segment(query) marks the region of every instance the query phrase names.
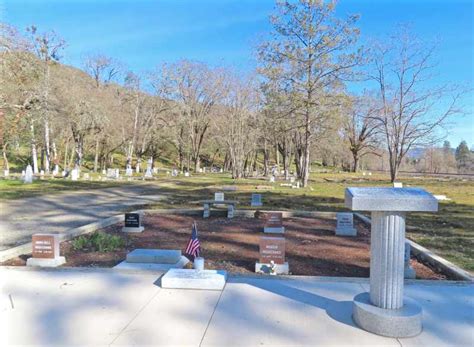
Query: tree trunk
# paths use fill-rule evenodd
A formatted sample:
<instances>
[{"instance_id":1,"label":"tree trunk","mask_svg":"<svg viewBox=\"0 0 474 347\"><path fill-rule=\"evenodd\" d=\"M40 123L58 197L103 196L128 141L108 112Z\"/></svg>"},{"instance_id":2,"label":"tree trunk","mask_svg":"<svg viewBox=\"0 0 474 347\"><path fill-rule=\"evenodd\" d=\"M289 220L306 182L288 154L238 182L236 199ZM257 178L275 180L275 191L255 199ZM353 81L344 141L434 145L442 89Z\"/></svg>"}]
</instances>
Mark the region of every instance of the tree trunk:
<instances>
[{"instance_id":1,"label":"tree trunk","mask_svg":"<svg viewBox=\"0 0 474 347\"><path fill-rule=\"evenodd\" d=\"M100 142L98 136L96 139L95 149L94 166L94 170L93 168L94 173L96 173L98 169L99 153L99 146Z\"/></svg>"},{"instance_id":2,"label":"tree trunk","mask_svg":"<svg viewBox=\"0 0 474 347\"><path fill-rule=\"evenodd\" d=\"M353 159L353 163L352 172L356 173L358 170L359 161L359 157L358 152L354 151L352 151Z\"/></svg>"},{"instance_id":3,"label":"tree trunk","mask_svg":"<svg viewBox=\"0 0 474 347\"><path fill-rule=\"evenodd\" d=\"M2 147L2 152L4 163L4 168L5 170L9 170L9 162L7 156L7 145L5 142Z\"/></svg>"},{"instance_id":4,"label":"tree trunk","mask_svg":"<svg viewBox=\"0 0 474 347\"><path fill-rule=\"evenodd\" d=\"M47 118L45 118L44 125L44 165L43 167L46 173L50 172L51 163L50 146L50 135L49 122Z\"/></svg>"},{"instance_id":5,"label":"tree trunk","mask_svg":"<svg viewBox=\"0 0 474 347\"><path fill-rule=\"evenodd\" d=\"M39 172L38 168L37 151L35 135L34 131L34 127L33 123L30 124L31 144L31 151L33 168L33 172L36 174L40 173Z\"/></svg>"}]
</instances>

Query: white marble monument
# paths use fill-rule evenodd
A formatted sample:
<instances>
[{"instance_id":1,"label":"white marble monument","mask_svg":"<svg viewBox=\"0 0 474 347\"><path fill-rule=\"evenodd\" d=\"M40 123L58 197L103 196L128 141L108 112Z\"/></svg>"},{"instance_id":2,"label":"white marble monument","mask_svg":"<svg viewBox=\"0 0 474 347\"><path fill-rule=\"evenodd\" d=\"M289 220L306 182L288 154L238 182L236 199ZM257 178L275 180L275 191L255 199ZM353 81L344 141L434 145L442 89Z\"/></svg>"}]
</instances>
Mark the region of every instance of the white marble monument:
<instances>
[{"instance_id":1,"label":"white marble monument","mask_svg":"<svg viewBox=\"0 0 474 347\"><path fill-rule=\"evenodd\" d=\"M31 184L33 181L33 171L31 165L28 165L25 171L25 174L23 178L24 183L29 184Z\"/></svg>"},{"instance_id":2,"label":"white marble monument","mask_svg":"<svg viewBox=\"0 0 474 347\"><path fill-rule=\"evenodd\" d=\"M161 277L161 287L171 289L190 289L213 290L223 290L227 279L227 272L222 270L204 270L200 271L193 269L170 269L165 275Z\"/></svg>"}]
</instances>

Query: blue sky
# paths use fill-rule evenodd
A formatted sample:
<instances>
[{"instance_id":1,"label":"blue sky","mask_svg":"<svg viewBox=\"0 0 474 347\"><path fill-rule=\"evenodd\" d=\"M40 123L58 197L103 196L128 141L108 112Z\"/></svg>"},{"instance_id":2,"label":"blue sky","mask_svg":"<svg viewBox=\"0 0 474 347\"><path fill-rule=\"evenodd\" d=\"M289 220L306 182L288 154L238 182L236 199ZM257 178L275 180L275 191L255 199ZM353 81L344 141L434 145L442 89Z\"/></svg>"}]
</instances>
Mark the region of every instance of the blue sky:
<instances>
[{"instance_id":1,"label":"blue sky","mask_svg":"<svg viewBox=\"0 0 474 347\"><path fill-rule=\"evenodd\" d=\"M67 41L68 46L64 53L63 62L80 67L82 57L88 52L102 52L123 62L129 68L138 72L144 72L163 62L171 62L183 58L233 66L243 72L250 71L255 65L253 49L257 43L271 29L268 20L275 3L269 0L23 0L0 0L0 19L21 29L34 23L41 31L53 29ZM360 14L361 44L372 38L388 34L394 30L399 23L409 23L413 31L425 40L440 40L440 45L435 58L439 63L435 83L451 83L466 84L472 88L474 79L474 55L473 0L341 0L336 11L341 16L355 13ZM474 145L474 95L472 91L463 101L467 115L454 121L448 137L454 147L464 138L470 146Z\"/></svg>"}]
</instances>

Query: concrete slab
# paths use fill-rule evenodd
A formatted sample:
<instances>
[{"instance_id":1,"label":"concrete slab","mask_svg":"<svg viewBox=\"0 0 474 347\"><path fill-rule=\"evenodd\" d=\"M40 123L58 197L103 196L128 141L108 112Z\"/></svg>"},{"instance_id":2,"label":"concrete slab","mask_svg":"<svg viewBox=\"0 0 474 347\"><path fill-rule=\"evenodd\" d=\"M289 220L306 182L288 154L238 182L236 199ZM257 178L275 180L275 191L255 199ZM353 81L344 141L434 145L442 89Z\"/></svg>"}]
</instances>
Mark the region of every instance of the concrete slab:
<instances>
[{"instance_id":1,"label":"concrete slab","mask_svg":"<svg viewBox=\"0 0 474 347\"><path fill-rule=\"evenodd\" d=\"M74 270L66 269L0 268L0 345L174 345L178 346L241 345L290 345L313 346L317 345L398 346L445 346L449 345L472 346L474 341L472 330L474 323L474 285L439 281L406 281L405 295L417 301L423 307L423 332L414 338L393 339L374 335L356 327L351 318L353 296L368 289L368 280L307 277L280 278L276 277L230 277L223 291L160 289L156 274L141 272L129 273L96 269Z\"/></svg>"},{"instance_id":2,"label":"concrete slab","mask_svg":"<svg viewBox=\"0 0 474 347\"><path fill-rule=\"evenodd\" d=\"M181 250L159 249L135 249L127 254L126 261L130 263L145 263L168 264L175 264L180 261L181 257Z\"/></svg>"},{"instance_id":3,"label":"concrete slab","mask_svg":"<svg viewBox=\"0 0 474 347\"><path fill-rule=\"evenodd\" d=\"M118 338L113 341L112 345L123 345L127 346L138 345L184 346L199 346L204 335L210 318L218 301L221 292L213 291L169 289L161 289L159 293L135 319L123 330Z\"/></svg>"},{"instance_id":4,"label":"concrete slab","mask_svg":"<svg viewBox=\"0 0 474 347\"><path fill-rule=\"evenodd\" d=\"M162 288L177 289L190 289L213 290L221 290L224 288L227 278L227 272L220 270L204 270L200 271L192 269L170 269L161 279L161 284Z\"/></svg>"},{"instance_id":5,"label":"concrete slab","mask_svg":"<svg viewBox=\"0 0 474 347\"><path fill-rule=\"evenodd\" d=\"M189 263L189 259L184 256L181 256L180 260L174 264L166 264L144 263L132 263L124 261L116 265L113 269L124 270L139 270L148 271L161 272L165 272L171 269L182 269L185 265Z\"/></svg>"}]
</instances>

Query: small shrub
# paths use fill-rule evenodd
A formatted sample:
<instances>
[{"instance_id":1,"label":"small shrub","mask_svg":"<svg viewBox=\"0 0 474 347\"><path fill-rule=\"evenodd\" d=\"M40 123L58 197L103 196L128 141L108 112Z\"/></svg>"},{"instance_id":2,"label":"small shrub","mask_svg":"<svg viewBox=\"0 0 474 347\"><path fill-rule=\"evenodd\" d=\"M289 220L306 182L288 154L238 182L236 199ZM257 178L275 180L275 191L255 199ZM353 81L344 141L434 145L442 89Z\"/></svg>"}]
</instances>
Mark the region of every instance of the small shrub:
<instances>
[{"instance_id":1,"label":"small shrub","mask_svg":"<svg viewBox=\"0 0 474 347\"><path fill-rule=\"evenodd\" d=\"M72 241L72 245L75 250L86 250L104 252L113 251L121 248L125 245L125 241L119 236L107 234L103 232L95 232L90 235L85 236L81 236L77 238Z\"/></svg>"}]
</instances>

